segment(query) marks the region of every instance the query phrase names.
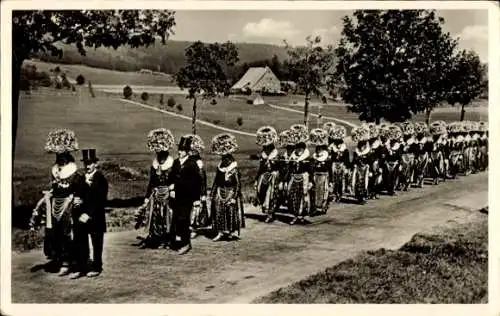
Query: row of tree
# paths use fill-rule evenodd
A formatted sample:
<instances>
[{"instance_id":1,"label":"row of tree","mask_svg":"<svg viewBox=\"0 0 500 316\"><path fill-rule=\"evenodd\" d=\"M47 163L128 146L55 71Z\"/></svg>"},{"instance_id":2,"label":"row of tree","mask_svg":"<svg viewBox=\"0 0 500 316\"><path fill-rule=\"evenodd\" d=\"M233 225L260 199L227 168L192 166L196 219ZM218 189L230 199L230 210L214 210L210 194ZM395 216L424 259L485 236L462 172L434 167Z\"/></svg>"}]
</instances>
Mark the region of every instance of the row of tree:
<instances>
[{"instance_id":1,"label":"row of tree","mask_svg":"<svg viewBox=\"0 0 500 316\"><path fill-rule=\"evenodd\" d=\"M281 80L292 80L305 95L304 124L308 124L309 101L312 95L339 94L349 104L347 109L358 114L362 121L379 122L383 119L393 122L407 119L418 112L426 112L428 119L434 107L443 102L462 105L462 118L465 111L464 107L487 90L486 69L475 52L458 50L457 41L441 29L445 19L437 16L433 10L356 10L353 15L344 17L340 42L337 47L322 45L320 37L307 37L305 45L293 47L285 43L288 51L288 59L281 64L277 57L265 62ZM88 48L129 46L133 48L146 47L155 43L159 37L164 45L175 28L175 12L167 10L87 10L81 11L13 11L12 75L13 91L13 150L15 151L21 67L24 61L39 52L48 52L55 56L62 57L64 51L57 44L75 45L81 55L85 55ZM228 93L239 57L237 47L232 42L207 44L197 41L187 48L185 53L186 63L175 76L179 87L187 89L193 102L193 132L196 133L196 108L198 99ZM244 64L241 72L252 65Z\"/></svg>"}]
</instances>

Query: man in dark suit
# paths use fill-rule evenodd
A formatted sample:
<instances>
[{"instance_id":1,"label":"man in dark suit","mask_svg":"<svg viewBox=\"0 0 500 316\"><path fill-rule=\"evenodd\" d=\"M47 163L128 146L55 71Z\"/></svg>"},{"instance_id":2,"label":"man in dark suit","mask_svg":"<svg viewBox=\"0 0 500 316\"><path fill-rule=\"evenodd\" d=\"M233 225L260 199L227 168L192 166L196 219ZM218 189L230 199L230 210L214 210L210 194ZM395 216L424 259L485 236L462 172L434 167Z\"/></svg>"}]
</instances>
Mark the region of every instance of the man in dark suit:
<instances>
[{"instance_id":1,"label":"man in dark suit","mask_svg":"<svg viewBox=\"0 0 500 316\"><path fill-rule=\"evenodd\" d=\"M173 237L180 236L180 242L178 252L181 255L185 254L191 250L191 244L190 217L193 206L197 207L201 205L200 196L201 198L202 182L196 157L190 154L192 151L192 138L183 136L181 139L178 147L179 157L175 160L173 168L174 189L173 200L173 214L174 232Z\"/></svg>"},{"instance_id":2,"label":"man in dark suit","mask_svg":"<svg viewBox=\"0 0 500 316\"><path fill-rule=\"evenodd\" d=\"M102 172L97 169L97 163L99 160L96 155L96 149L86 149L82 151L85 170L85 190L82 208L82 213L79 219L78 226L83 227L75 238L77 241L75 245L79 254L80 267L87 262L89 255L88 235L90 234L93 249L92 264L89 271L85 274L89 277L94 277L99 276L102 271L102 258L104 234L106 231L105 208L107 201L108 187L108 183ZM85 271L81 267L80 276ZM75 275L75 278L79 277Z\"/></svg>"}]
</instances>

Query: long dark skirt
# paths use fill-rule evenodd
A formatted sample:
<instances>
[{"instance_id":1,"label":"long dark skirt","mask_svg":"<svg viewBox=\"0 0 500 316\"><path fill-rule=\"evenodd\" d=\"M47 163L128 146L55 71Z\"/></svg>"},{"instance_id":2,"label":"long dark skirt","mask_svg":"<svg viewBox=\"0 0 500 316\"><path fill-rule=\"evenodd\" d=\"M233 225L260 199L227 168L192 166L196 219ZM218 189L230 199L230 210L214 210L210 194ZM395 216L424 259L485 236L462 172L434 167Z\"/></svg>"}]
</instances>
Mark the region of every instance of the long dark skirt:
<instances>
[{"instance_id":1,"label":"long dark skirt","mask_svg":"<svg viewBox=\"0 0 500 316\"><path fill-rule=\"evenodd\" d=\"M168 187L162 187L164 186L155 188L151 197L146 211L148 214L145 228L145 232L147 235L147 240L151 243L156 243L167 242L169 239L168 234L170 233L172 224L172 210L169 204L169 191Z\"/></svg>"},{"instance_id":2,"label":"long dark skirt","mask_svg":"<svg viewBox=\"0 0 500 316\"><path fill-rule=\"evenodd\" d=\"M434 181L434 183L437 183L439 177L444 178L445 176L445 170L444 157L442 153L443 152L438 151L436 152L432 152L431 155L431 160L429 166L429 175Z\"/></svg>"},{"instance_id":3,"label":"long dark skirt","mask_svg":"<svg viewBox=\"0 0 500 316\"><path fill-rule=\"evenodd\" d=\"M449 161L449 173L452 177L456 177L456 176L460 171L462 163L463 156L461 152L457 150L453 150L450 154Z\"/></svg>"},{"instance_id":4,"label":"long dark skirt","mask_svg":"<svg viewBox=\"0 0 500 316\"><path fill-rule=\"evenodd\" d=\"M307 174L293 174L290 181L288 185L288 212L296 216L307 216L310 211L310 197L305 188L309 185L309 180Z\"/></svg>"},{"instance_id":5,"label":"long dark skirt","mask_svg":"<svg viewBox=\"0 0 500 316\"><path fill-rule=\"evenodd\" d=\"M333 192L332 192L335 197L335 201L340 201L344 191L345 181L345 173L346 173L344 164L339 162L334 162L332 166L333 172L333 177L332 181L333 185Z\"/></svg>"},{"instance_id":6,"label":"long dark skirt","mask_svg":"<svg viewBox=\"0 0 500 316\"><path fill-rule=\"evenodd\" d=\"M239 232L242 227L242 212L240 209L241 204L237 195L236 188L230 187L226 188L218 187L216 192L214 201L212 202L214 218L213 229L220 232L230 233Z\"/></svg>"},{"instance_id":7,"label":"long dark skirt","mask_svg":"<svg viewBox=\"0 0 500 316\"><path fill-rule=\"evenodd\" d=\"M318 172L314 174L314 190L313 201L314 211L321 213L326 213L328 208L329 183L329 177L328 173L324 172Z\"/></svg>"},{"instance_id":8,"label":"long dark skirt","mask_svg":"<svg viewBox=\"0 0 500 316\"><path fill-rule=\"evenodd\" d=\"M273 214L277 206L278 201L277 200L278 195L277 176L278 176L277 172L264 172L259 178L257 182L257 198L262 210L263 214Z\"/></svg>"},{"instance_id":9,"label":"long dark skirt","mask_svg":"<svg viewBox=\"0 0 500 316\"><path fill-rule=\"evenodd\" d=\"M400 168L401 168L400 164L396 161L392 161L390 162L386 162L385 171L385 180L387 192L390 194L393 194L398 184Z\"/></svg>"},{"instance_id":10,"label":"long dark skirt","mask_svg":"<svg viewBox=\"0 0 500 316\"><path fill-rule=\"evenodd\" d=\"M370 168L368 164L363 165L356 165L352 173L352 186L354 195L356 199L360 202L364 202L368 196L369 174L369 170Z\"/></svg>"},{"instance_id":11,"label":"long dark skirt","mask_svg":"<svg viewBox=\"0 0 500 316\"><path fill-rule=\"evenodd\" d=\"M62 206L67 199L57 198L52 198L50 207L51 209L49 213L51 217L46 226L52 226L50 227L46 227L44 241L44 253L48 259L53 260L64 266L68 266L72 260L72 220L71 213L72 205L70 204L65 207Z\"/></svg>"},{"instance_id":12,"label":"long dark skirt","mask_svg":"<svg viewBox=\"0 0 500 316\"><path fill-rule=\"evenodd\" d=\"M416 159L414 165L414 182L418 185L422 186L425 174L428 167L429 158L427 153L423 154L420 154Z\"/></svg>"},{"instance_id":13,"label":"long dark skirt","mask_svg":"<svg viewBox=\"0 0 500 316\"><path fill-rule=\"evenodd\" d=\"M406 191L412 181L413 175L413 173L414 155L410 153L406 153L402 155L401 164L401 171L399 179L399 182L401 186L401 189Z\"/></svg>"}]
</instances>

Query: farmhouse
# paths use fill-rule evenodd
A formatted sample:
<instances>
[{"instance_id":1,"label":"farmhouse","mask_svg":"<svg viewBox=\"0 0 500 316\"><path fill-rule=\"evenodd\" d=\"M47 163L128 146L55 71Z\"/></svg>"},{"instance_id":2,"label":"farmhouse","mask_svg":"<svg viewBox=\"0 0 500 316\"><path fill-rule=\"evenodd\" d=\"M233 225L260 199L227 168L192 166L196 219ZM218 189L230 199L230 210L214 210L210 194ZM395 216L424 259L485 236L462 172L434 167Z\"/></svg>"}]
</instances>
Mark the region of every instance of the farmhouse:
<instances>
[{"instance_id":1,"label":"farmhouse","mask_svg":"<svg viewBox=\"0 0 500 316\"><path fill-rule=\"evenodd\" d=\"M244 93L250 90L251 92L270 93L279 93L281 89L281 83L280 81L270 68L266 66L267 67L257 67L249 68L243 76L231 89L231 93Z\"/></svg>"}]
</instances>

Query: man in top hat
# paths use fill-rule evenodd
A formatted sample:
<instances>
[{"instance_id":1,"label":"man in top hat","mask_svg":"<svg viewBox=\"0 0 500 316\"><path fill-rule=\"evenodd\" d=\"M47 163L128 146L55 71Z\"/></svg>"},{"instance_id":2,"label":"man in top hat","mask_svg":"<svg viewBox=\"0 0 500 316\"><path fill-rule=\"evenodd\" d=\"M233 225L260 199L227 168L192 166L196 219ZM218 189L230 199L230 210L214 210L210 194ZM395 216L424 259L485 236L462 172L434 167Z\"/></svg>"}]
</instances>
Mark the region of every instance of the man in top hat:
<instances>
[{"instance_id":1,"label":"man in top hat","mask_svg":"<svg viewBox=\"0 0 500 316\"><path fill-rule=\"evenodd\" d=\"M177 248L180 255L188 253L191 249L191 233L190 228L191 212L194 207L199 207L201 204L200 198L205 194L202 191L203 181L198 164L197 165L198 158L193 154L197 151L193 147L193 137L182 136L178 148L179 157L174 162L172 173L174 190L173 199L173 226L174 232L172 235L171 247L174 247L175 239L176 235L180 237L180 243Z\"/></svg>"},{"instance_id":2,"label":"man in top hat","mask_svg":"<svg viewBox=\"0 0 500 316\"><path fill-rule=\"evenodd\" d=\"M102 258L104 235L106 231L105 208L107 201L108 187L108 183L105 177L101 171L97 169L97 164L99 160L96 155L96 149L84 149L82 152L85 171L85 188L82 208L82 211L75 225L75 251L77 252L78 270L71 276L74 278L82 277L84 273L89 277L94 277L99 276L102 271ZM86 267L89 255L89 248L88 237L89 233L91 237L93 253L91 266L89 272Z\"/></svg>"}]
</instances>

